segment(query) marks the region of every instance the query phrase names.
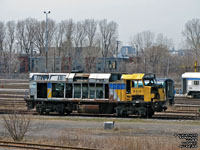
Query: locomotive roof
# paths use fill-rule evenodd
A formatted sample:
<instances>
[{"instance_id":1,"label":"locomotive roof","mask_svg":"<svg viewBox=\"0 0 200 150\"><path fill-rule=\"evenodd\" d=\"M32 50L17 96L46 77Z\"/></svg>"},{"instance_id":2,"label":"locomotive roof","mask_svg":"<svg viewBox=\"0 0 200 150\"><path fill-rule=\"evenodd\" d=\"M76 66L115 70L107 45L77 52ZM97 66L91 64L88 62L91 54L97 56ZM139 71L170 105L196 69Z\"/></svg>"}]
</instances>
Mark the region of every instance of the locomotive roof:
<instances>
[{"instance_id":1,"label":"locomotive roof","mask_svg":"<svg viewBox=\"0 0 200 150\"><path fill-rule=\"evenodd\" d=\"M200 78L200 72L187 72L183 74L182 73L182 78Z\"/></svg>"},{"instance_id":2,"label":"locomotive roof","mask_svg":"<svg viewBox=\"0 0 200 150\"><path fill-rule=\"evenodd\" d=\"M109 79L111 75L110 73L91 73L89 77L89 79Z\"/></svg>"},{"instance_id":3,"label":"locomotive roof","mask_svg":"<svg viewBox=\"0 0 200 150\"><path fill-rule=\"evenodd\" d=\"M121 78L124 79L129 80L136 79L134 80L139 80L143 79L143 78L145 74L123 74Z\"/></svg>"}]
</instances>

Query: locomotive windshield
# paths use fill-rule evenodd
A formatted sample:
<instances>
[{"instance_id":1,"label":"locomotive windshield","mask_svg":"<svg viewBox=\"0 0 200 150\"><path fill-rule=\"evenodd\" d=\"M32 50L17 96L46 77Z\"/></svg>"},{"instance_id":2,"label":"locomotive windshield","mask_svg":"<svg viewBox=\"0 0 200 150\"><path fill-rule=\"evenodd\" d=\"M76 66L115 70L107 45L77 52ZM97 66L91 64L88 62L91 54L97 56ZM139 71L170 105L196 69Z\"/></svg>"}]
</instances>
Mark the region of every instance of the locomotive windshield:
<instances>
[{"instance_id":1,"label":"locomotive windshield","mask_svg":"<svg viewBox=\"0 0 200 150\"><path fill-rule=\"evenodd\" d=\"M144 81L144 85L147 86L151 86L156 85L155 75L153 74L149 74L145 75L143 79Z\"/></svg>"}]
</instances>

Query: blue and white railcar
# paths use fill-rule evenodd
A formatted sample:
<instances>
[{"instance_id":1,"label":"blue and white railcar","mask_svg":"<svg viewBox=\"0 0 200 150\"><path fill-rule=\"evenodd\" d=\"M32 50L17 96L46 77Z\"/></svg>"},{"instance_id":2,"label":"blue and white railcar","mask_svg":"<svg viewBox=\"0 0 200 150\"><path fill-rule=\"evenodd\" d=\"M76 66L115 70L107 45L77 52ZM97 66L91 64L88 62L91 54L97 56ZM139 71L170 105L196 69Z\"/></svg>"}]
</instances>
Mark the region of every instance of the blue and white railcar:
<instances>
[{"instance_id":1,"label":"blue and white railcar","mask_svg":"<svg viewBox=\"0 0 200 150\"><path fill-rule=\"evenodd\" d=\"M198 98L200 98L200 72L187 72L183 74L182 75L182 88L183 94Z\"/></svg>"}]
</instances>

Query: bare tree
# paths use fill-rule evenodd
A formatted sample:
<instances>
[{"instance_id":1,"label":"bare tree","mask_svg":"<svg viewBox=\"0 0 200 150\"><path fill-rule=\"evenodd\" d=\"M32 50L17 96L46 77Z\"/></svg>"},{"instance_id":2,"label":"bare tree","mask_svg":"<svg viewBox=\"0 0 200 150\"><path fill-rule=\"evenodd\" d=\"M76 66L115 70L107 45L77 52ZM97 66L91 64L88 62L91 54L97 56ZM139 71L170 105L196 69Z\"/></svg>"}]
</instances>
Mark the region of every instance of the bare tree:
<instances>
[{"instance_id":1,"label":"bare tree","mask_svg":"<svg viewBox=\"0 0 200 150\"><path fill-rule=\"evenodd\" d=\"M168 51L169 50L160 46L152 46L151 48L145 51L145 52L147 56L147 60L146 60L148 63L149 72L158 73L158 68L160 67L161 61L162 60L164 59Z\"/></svg>"},{"instance_id":2,"label":"bare tree","mask_svg":"<svg viewBox=\"0 0 200 150\"><path fill-rule=\"evenodd\" d=\"M34 116L30 115L26 115L21 113L15 110L17 109L15 108L16 109L12 111L14 112L10 114L5 114L1 116L3 121L2 120L2 125L5 129L5 130L10 137L15 141L22 141L25 136L29 133L29 134L39 132L44 128L46 123L45 122L45 118L35 118ZM14 104L14 107L17 107L15 106Z\"/></svg>"},{"instance_id":3,"label":"bare tree","mask_svg":"<svg viewBox=\"0 0 200 150\"><path fill-rule=\"evenodd\" d=\"M113 22L115 21L107 22L107 20L106 19L99 21L99 28L100 32L99 36L100 34L99 44L101 51L102 56L104 59L104 71L105 73L106 65L106 57L110 56L108 55L113 55L115 50L115 44L118 36L117 29L117 23Z\"/></svg>"},{"instance_id":4,"label":"bare tree","mask_svg":"<svg viewBox=\"0 0 200 150\"><path fill-rule=\"evenodd\" d=\"M189 45L191 49L195 52L197 58L198 56L199 58L200 48L200 19L191 19L193 20L189 20L185 25L185 28L182 33L183 35L186 39L187 44Z\"/></svg>"},{"instance_id":5,"label":"bare tree","mask_svg":"<svg viewBox=\"0 0 200 150\"><path fill-rule=\"evenodd\" d=\"M10 53L12 53L14 43L15 37L15 31L16 25L14 21L8 21L6 25L7 25L7 39L6 37L9 48Z\"/></svg>"},{"instance_id":6,"label":"bare tree","mask_svg":"<svg viewBox=\"0 0 200 150\"><path fill-rule=\"evenodd\" d=\"M172 49L174 44L173 43L172 39L170 39L162 34L163 33L161 33L157 35L156 41L156 45L167 49Z\"/></svg>"},{"instance_id":7,"label":"bare tree","mask_svg":"<svg viewBox=\"0 0 200 150\"><path fill-rule=\"evenodd\" d=\"M3 120L3 125L4 127L7 131L10 136L15 141L22 141L25 135L26 134L30 131L31 127L31 122L32 120L30 116L28 115L29 116L22 114L17 114L15 111L13 114L9 114L5 115L2 116Z\"/></svg>"},{"instance_id":8,"label":"bare tree","mask_svg":"<svg viewBox=\"0 0 200 150\"><path fill-rule=\"evenodd\" d=\"M110 52L111 54L114 47L113 45L115 45L118 35L117 30L117 23L113 22L115 21L107 22L107 20L106 19L99 21L99 27L101 39L99 40L101 41L102 55L103 57L107 57L109 54Z\"/></svg>"},{"instance_id":9,"label":"bare tree","mask_svg":"<svg viewBox=\"0 0 200 150\"><path fill-rule=\"evenodd\" d=\"M15 30L16 26L14 21L8 21L6 25L7 25L7 30L6 39L9 49L9 64L8 66L9 70L9 74L11 71L11 67L14 65L13 62L14 59L12 59L10 58L15 56L11 54L16 52L13 52L13 48L15 37Z\"/></svg>"},{"instance_id":10,"label":"bare tree","mask_svg":"<svg viewBox=\"0 0 200 150\"><path fill-rule=\"evenodd\" d=\"M80 21L76 23L75 26L74 35L73 33L74 36L73 37L74 43L76 48L84 46L83 45L83 43L85 39L86 35L86 30L84 22Z\"/></svg>"},{"instance_id":11,"label":"bare tree","mask_svg":"<svg viewBox=\"0 0 200 150\"><path fill-rule=\"evenodd\" d=\"M45 21L41 21L40 23L39 21L35 24L37 24L36 27L35 43L35 44L39 51L40 55L44 55L45 53L45 38L46 26Z\"/></svg>"},{"instance_id":12,"label":"bare tree","mask_svg":"<svg viewBox=\"0 0 200 150\"><path fill-rule=\"evenodd\" d=\"M153 32L149 31L144 31L139 33L138 33L133 37L131 39L130 44L134 47L136 47L136 45L138 46L138 50L139 50L141 54L144 54L144 52L147 48L148 49L153 46L155 37L155 34Z\"/></svg>"},{"instance_id":13,"label":"bare tree","mask_svg":"<svg viewBox=\"0 0 200 150\"><path fill-rule=\"evenodd\" d=\"M88 39L88 47L94 47L96 38L97 28L97 21L96 21L93 19L86 19L85 22L86 36Z\"/></svg>"},{"instance_id":14,"label":"bare tree","mask_svg":"<svg viewBox=\"0 0 200 150\"><path fill-rule=\"evenodd\" d=\"M61 23L62 27L63 25L64 31L64 39L63 44L65 52L64 51L65 55L70 56L71 54L71 50L73 43L72 45L73 40L73 36L75 28L75 24L72 19L67 20L63 21Z\"/></svg>"},{"instance_id":15,"label":"bare tree","mask_svg":"<svg viewBox=\"0 0 200 150\"><path fill-rule=\"evenodd\" d=\"M45 21L41 21L41 22L36 21L35 24L36 24L35 29L36 34L35 35L35 44L38 49L39 49L40 55L45 55L45 51L46 37L46 23ZM54 20L48 19L48 32L47 30L48 38L48 47L51 47L53 44L54 35L56 30L56 24Z\"/></svg>"},{"instance_id":16,"label":"bare tree","mask_svg":"<svg viewBox=\"0 0 200 150\"><path fill-rule=\"evenodd\" d=\"M26 20L18 21L17 25L16 34L16 38L21 48L21 51L24 51L27 55L31 53L30 52L31 48L33 48L33 45L35 41L36 30L37 20L32 18L27 18Z\"/></svg>"},{"instance_id":17,"label":"bare tree","mask_svg":"<svg viewBox=\"0 0 200 150\"><path fill-rule=\"evenodd\" d=\"M3 45L5 38L6 32L6 28L3 22L0 22L0 50L2 54L3 48L4 46Z\"/></svg>"},{"instance_id":18,"label":"bare tree","mask_svg":"<svg viewBox=\"0 0 200 150\"><path fill-rule=\"evenodd\" d=\"M18 21L17 23L16 30L16 36L17 42L20 47L20 52L21 54L24 48L24 44L23 46L24 41L23 43L25 36L25 22L23 19L22 21Z\"/></svg>"},{"instance_id":19,"label":"bare tree","mask_svg":"<svg viewBox=\"0 0 200 150\"><path fill-rule=\"evenodd\" d=\"M168 74L169 69L170 65L170 60L169 49L173 47L173 43L171 39L169 39L165 36L162 34L158 34L156 37L155 34L153 32L149 31L143 31L145 32L137 33L131 40L131 42L130 42L133 47L135 47L138 52L138 56L136 60L139 60L137 61L132 62L134 68L131 70L135 71L135 68L139 68L136 70L139 72L151 72L156 73L159 75L164 75ZM163 68L167 68L168 69L163 69Z\"/></svg>"},{"instance_id":20,"label":"bare tree","mask_svg":"<svg viewBox=\"0 0 200 150\"><path fill-rule=\"evenodd\" d=\"M135 68L131 69L135 72L147 72L148 70L148 54L144 52L149 51L150 51L151 47L154 45L155 35L153 32L149 31L144 31L139 33L138 33L134 36L131 39L130 43L136 50L136 55L137 57L134 62L132 62L130 63L135 65L131 65ZM143 59L140 59L141 58Z\"/></svg>"},{"instance_id":21,"label":"bare tree","mask_svg":"<svg viewBox=\"0 0 200 150\"><path fill-rule=\"evenodd\" d=\"M63 52L63 48L64 38L64 31L65 31L64 27L62 23L60 23L56 25L56 29L55 36L54 37L56 50L58 50L58 56L60 57L61 56L61 52Z\"/></svg>"},{"instance_id":22,"label":"bare tree","mask_svg":"<svg viewBox=\"0 0 200 150\"><path fill-rule=\"evenodd\" d=\"M97 31L97 21L96 21L93 19L86 19L85 21L86 37L88 41L88 43L85 49L84 50L83 54L85 70L87 72L94 72L96 68L96 62L97 58L99 55L99 49L96 45L97 43L96 39Z\"/></svg>"}]
</instances>

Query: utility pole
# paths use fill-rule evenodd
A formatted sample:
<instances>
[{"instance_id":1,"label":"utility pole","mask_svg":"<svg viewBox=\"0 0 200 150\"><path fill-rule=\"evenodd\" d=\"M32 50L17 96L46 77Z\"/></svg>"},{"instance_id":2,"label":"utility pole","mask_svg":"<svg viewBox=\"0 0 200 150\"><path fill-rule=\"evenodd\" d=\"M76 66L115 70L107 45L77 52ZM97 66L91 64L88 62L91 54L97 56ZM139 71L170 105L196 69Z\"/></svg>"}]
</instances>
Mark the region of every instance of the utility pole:
<instances>
[{"instance_id":1,"label":"utility pole","mask_svg":"<svg viewBox=\"0 0 200 150\"><path fill-rule=\"evenodd\" d=\"M52 13L49 11L48 12L44 11L44 13L46 16L46 44L45 48L46 52L46 61L45 72L48 72L48 14Z\"/></svg>"},{"instance_id":2,"label":"utility pole","mask_svg":"<svg viewBox=\"0 0 200 150\"><path fill-rule=\"evenodd\" d=\"M120 41L117 40L116 43L117 43L116 52L116 59L115 68L118 70L116 71L120 71L116 68L118 68L118 50L120 42Z\"/></svg>"},{"instance_id":3,"label":"utility pole","mask_svg":"<svg viewBox=\"0 0 200 150\"><path fill-rule=\"evenodd\" d=\"M117 40L116 42L117 42L116 55L117 59L118 57L118 47L120 43L121 42Z\"/></svg>"},{"instance_id":4,"label":"utility pole","mask_svg":"<svg viewBox=\"0 0 200 150\"><path fill-rule=\"evenodd\" d=\"M33 44L31 40L30 46L31 50L30 59L30 72L33 72L32 63L33 51Z\"/></svg>"}]
</instances>

